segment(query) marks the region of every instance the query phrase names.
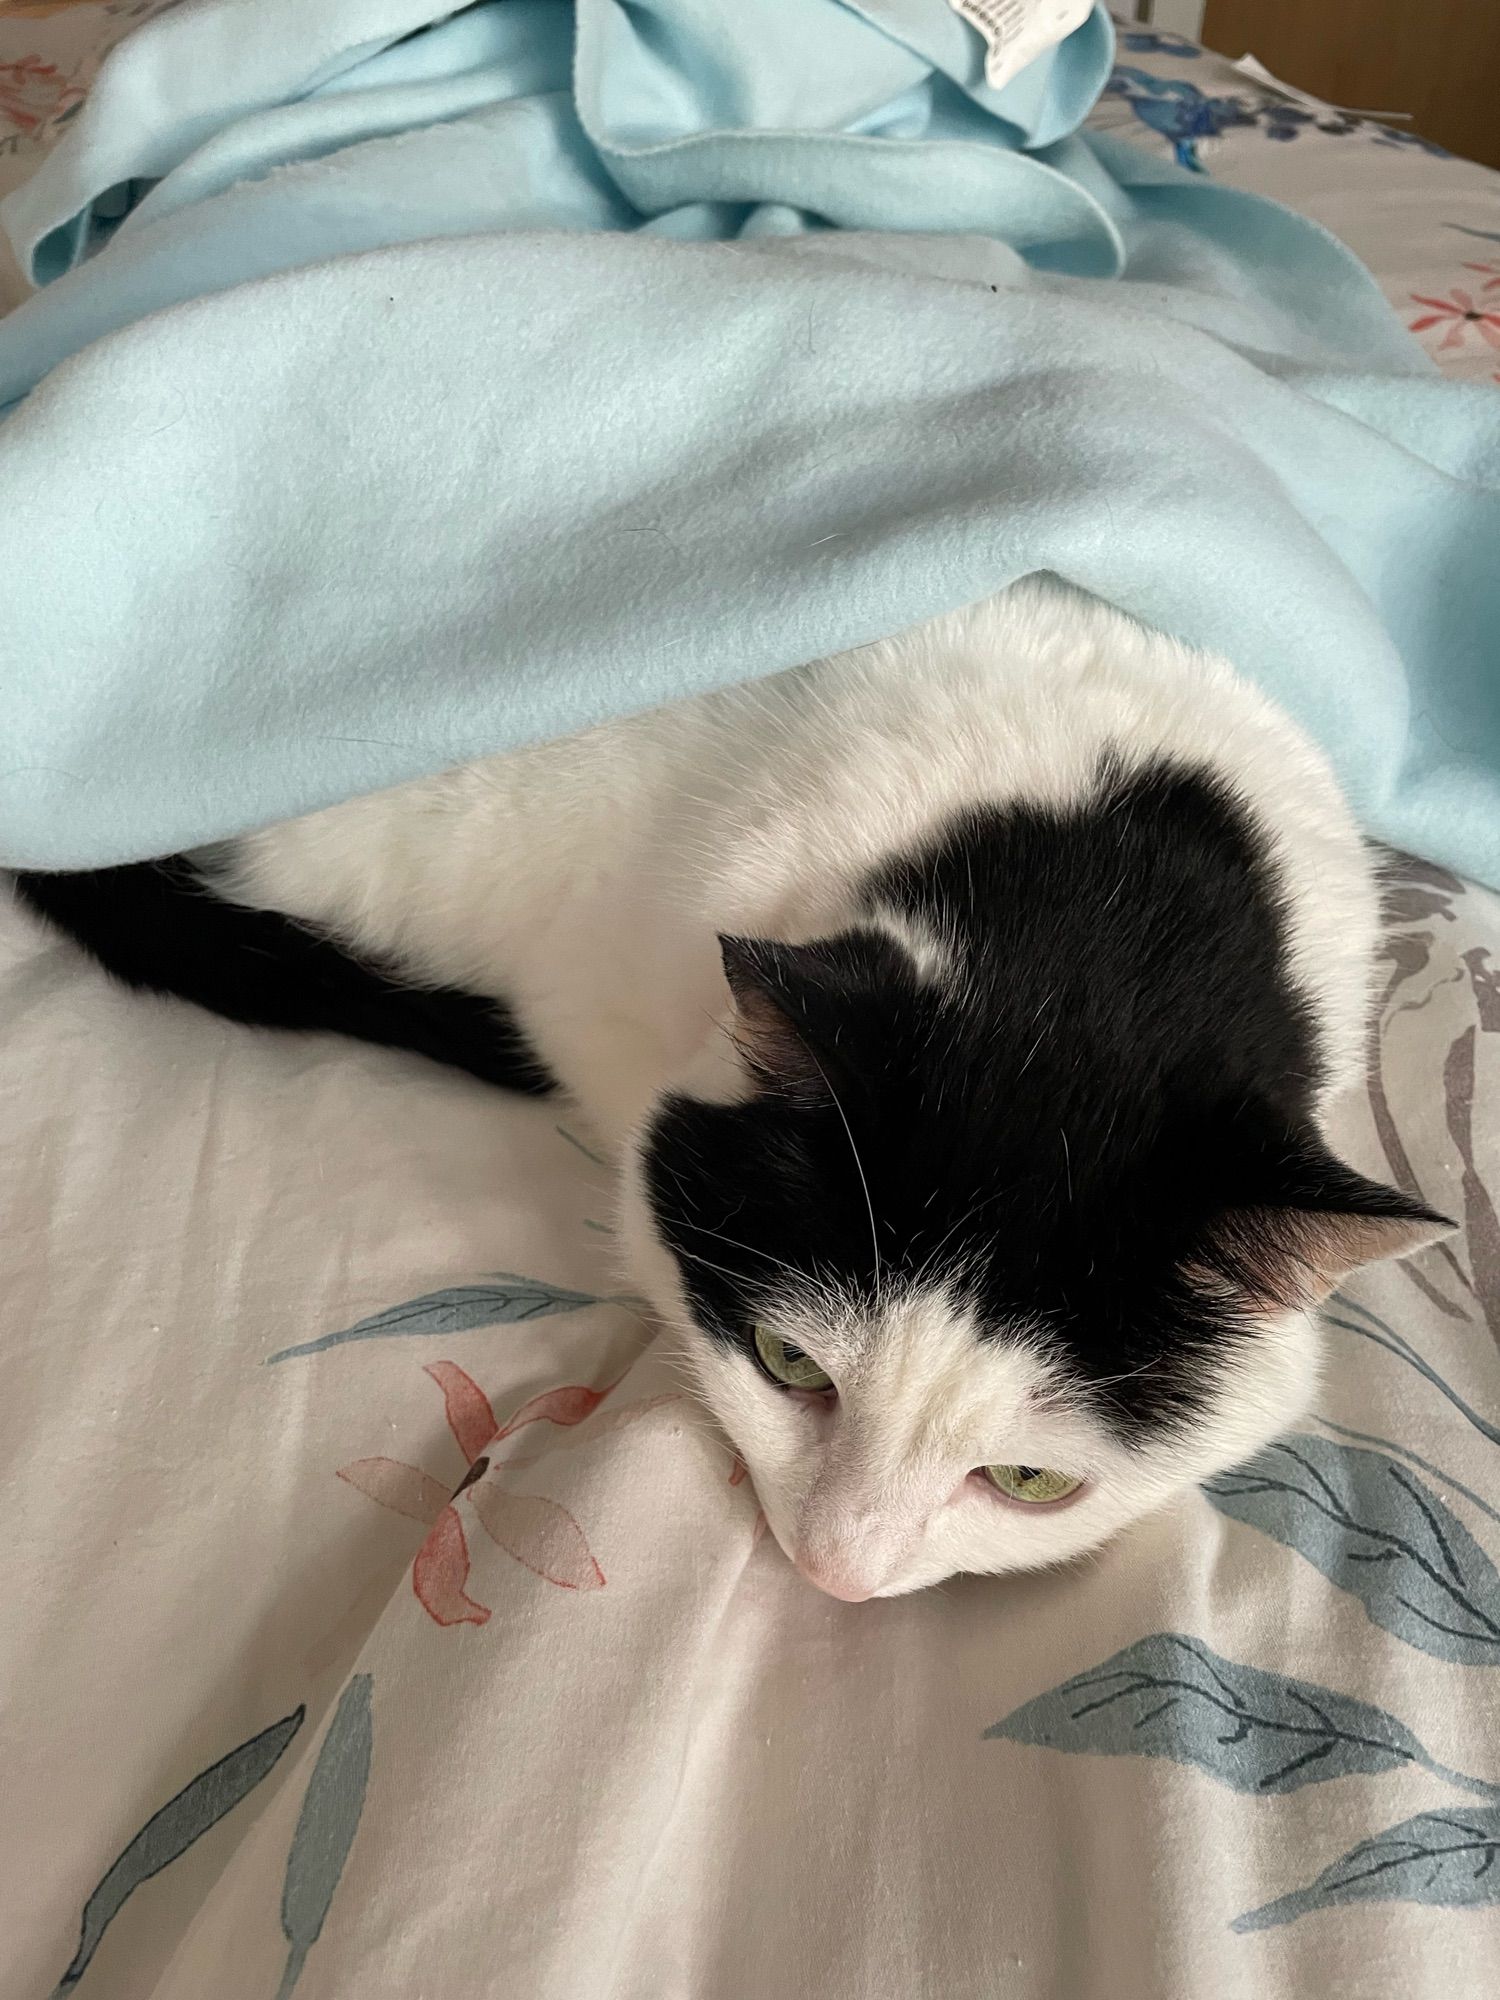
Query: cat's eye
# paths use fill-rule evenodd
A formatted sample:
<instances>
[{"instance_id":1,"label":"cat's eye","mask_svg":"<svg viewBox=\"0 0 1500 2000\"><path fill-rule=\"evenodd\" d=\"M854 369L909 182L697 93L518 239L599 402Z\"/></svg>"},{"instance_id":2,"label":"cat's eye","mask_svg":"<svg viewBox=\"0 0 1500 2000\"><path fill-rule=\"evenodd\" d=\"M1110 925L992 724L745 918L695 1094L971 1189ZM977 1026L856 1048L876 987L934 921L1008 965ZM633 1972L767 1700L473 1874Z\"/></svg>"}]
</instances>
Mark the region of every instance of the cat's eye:
<instances>
[{"instance_id":1,"label":"cat's eye","mask_svg":"<svg viewBox=\"0 0 1500 2000\"><path fill-rule=\"evenodd\" d=\"M1029 1504L1047 1504L1067 1498L1078 1491L1083 1483L1081 1479L1055 1470L1015 1464L993 1464L982 1467L982 1472L992 1485L1009 1499Z\"/></svg>"},{"instance_id":2,"label":"cat's eye","mask_svg":"<svg viewBox=\"0 0 1500 2000\"><path fill-rule=\"evenodd\" d=\"M762 1328L757 1328L755 1334L755 1350L762 1367L769 1376L780 1385L799 1390L819 1392L831 1389L833 1385L830 1376L801 1349Z\"/></svg>"}]
</instances>

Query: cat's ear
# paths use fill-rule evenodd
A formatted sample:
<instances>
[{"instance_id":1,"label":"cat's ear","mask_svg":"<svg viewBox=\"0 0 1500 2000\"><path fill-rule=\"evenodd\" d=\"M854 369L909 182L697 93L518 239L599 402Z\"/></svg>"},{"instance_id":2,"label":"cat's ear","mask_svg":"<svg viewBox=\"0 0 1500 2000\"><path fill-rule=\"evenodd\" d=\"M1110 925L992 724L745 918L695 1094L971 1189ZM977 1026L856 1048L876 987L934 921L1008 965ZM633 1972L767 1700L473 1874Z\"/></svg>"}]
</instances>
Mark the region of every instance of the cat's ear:
<instances>
[{"instance_id":1,"label":"cat's ear","mask_svg":"<svg viewBox=\"0 0 1500 2000\"><path fill-rule=\"evenodd\" d=\"M750 1071L762 1086L801 1104L822 1103L831 1095L825 1070L806 1035L804 1017L807 1001L805 972L800 962L804 953L769 941L720 936L724 972L734 1003L733 1038Z\"/></svg>"},{"instance_id":2,"label":"cat's ear","mask_svg":"<svg viewBox=\"0 0 1500 2000\"><path fill-rule=\"evenodd\" d=\"M1237 1298L1253 1311L1268 1312L1317 1306L1354 1270L1370 1262L1410 1256L1449 1235L1457 1225L1421 1203L1346 1166L1314 1139L1281 1153L1271 1185L1256 1199L1224 1210L1211 1224L1204 1252L1191 1263L1189 1277L1199 1285Z\"/></svg>"}]
</instances>

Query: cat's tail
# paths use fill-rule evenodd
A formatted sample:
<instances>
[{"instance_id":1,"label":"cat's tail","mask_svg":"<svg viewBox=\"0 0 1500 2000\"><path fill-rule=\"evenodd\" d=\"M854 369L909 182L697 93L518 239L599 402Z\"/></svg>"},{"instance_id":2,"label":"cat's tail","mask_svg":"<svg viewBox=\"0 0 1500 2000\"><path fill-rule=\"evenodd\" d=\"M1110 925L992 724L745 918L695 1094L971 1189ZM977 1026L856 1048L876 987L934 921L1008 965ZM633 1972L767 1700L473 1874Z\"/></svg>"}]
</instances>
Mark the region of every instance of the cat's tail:
<instances>
[{"instance_id":1,"label":"cat's tail","mask_svg":"<svg viewBox=\"0 0 1500 2000\"><path fill-rule=\"evenodd\" d=\"M285 915L226 902L207 890L187 859L180 857L72 874L22 873L14 878L20 901L85 949L107 972L134 989L184 998L237 1022L273 1028L331 1031L420 1054L500 1086L538 1096L552 1089L553 1081L503 1004L459 989L424 989L403 983L394 973L357 957Z\"/></svg>"}]
</instances>

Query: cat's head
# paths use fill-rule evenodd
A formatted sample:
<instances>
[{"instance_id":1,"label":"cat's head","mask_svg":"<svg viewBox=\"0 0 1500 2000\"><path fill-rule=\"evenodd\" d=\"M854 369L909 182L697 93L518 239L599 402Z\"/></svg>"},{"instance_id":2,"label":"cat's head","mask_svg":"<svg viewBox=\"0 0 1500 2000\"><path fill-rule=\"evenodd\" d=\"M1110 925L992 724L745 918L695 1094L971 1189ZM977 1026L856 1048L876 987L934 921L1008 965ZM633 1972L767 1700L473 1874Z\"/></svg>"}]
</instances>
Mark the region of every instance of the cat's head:
<instances>
[{"instance_id":1,"label":"cat's head","mask_svg":"<svg viewBox=\"0 0 1500 2000\"><path fill-rule=\"evenodd\" d=\"M1073 907L1098 949L1034 950L1015 959L897 899L843 933L803 945L723 940L738 1084L723 1103L680 1092L663 1100L636 1139L628 1199L631 1242L658 1314L677 1331L704 1398L741 1454L780 1546L809 1580L842 1599L901 1594L958 1573L1018 1571L1074 1557L1202 1478L1243 1459L1306 1413L1317 1371L1316 1306L1355 1265L1421 1248L1449 1225L1334 1158L1316 1128L1316 1029L1282 975L1272 918L1260 967L1241 953L1233 981L1216 977L1211 921L1197 953L1109 936L1109 919Z\"/></svg>"}]
</instances>

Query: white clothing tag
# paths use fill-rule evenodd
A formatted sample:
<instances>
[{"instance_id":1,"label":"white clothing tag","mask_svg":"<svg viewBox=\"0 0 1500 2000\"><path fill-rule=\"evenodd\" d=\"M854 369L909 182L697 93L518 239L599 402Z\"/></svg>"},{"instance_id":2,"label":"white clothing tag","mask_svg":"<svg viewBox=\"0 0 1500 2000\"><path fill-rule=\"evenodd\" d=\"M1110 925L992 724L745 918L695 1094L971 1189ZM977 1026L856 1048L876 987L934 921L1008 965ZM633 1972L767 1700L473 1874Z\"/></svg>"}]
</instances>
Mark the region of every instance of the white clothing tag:
<instances>
[{"instance_id":1,"label":"white clothing tag","mask_svg":"<svg viewBox=\"0 0 1500 2000\"><path fill-rule=\"evenodd\" d=\"M948 0L955 11L973 26L986 42L985 77L991 88L1001 88L1038 56L1064 39L1086 20L1092 10L1092 0Z\"/></svg>"}]
</instances>

